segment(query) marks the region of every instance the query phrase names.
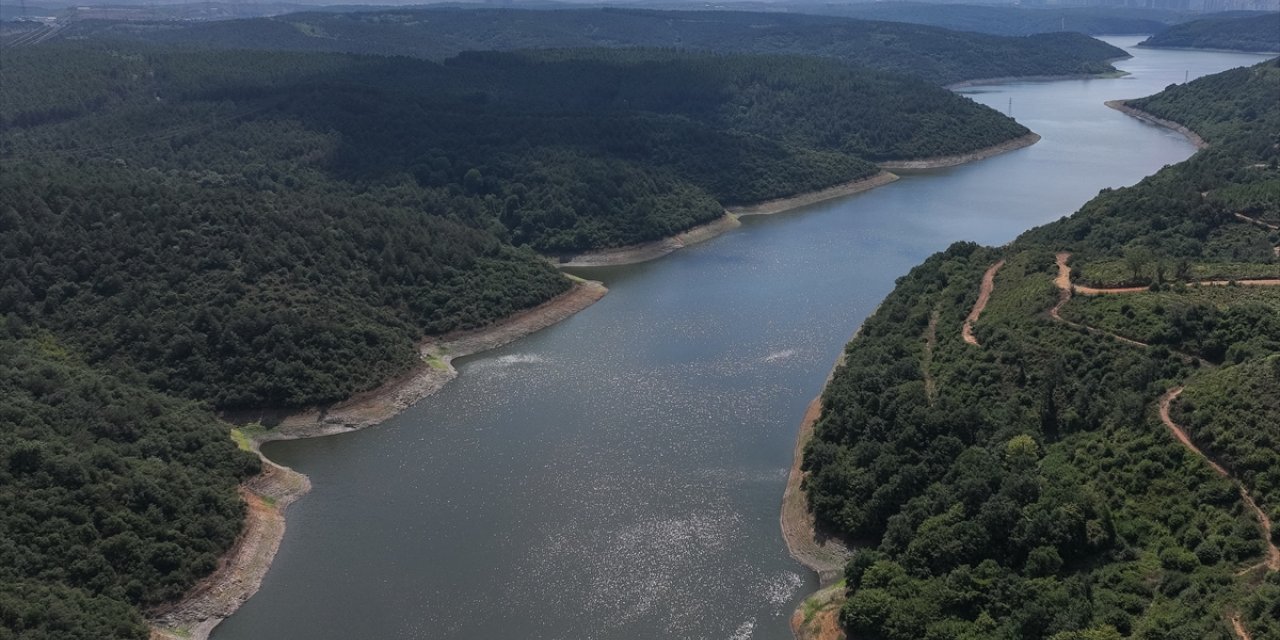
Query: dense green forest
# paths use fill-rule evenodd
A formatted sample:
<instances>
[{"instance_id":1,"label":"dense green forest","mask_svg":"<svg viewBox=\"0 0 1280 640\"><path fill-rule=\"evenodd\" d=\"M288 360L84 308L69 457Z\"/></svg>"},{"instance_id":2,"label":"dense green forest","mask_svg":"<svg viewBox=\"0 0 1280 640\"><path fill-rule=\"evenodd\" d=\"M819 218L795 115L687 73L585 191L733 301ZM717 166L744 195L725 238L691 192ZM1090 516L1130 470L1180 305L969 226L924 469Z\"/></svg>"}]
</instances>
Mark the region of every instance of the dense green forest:
<instances>
[{"instance_id":1,"label":"dense green forest","mask_svg":"<svg viewBox=\"0 0 1280 640\"><path fill-rule=\"evenodd\" d=\"M189 24L79 21L63 32L65 38L135 38L159 43L193 45L203 47L346 52L410 56L441 60L467 50L500 50L602 47L659 47L735 53L820 55L888 71L915 75L930 82L946 84L969 79L1033 75L1065 75L1114 71L1107 61L1128 55L1119 49L1077 33L1046 34L1016 38L952 31L928 26L795 14L728 12L653 11L628 9L519 10L521 9L401 9L354 13L299 13L269 18Z\"/></svg>"},{"instance_id":2,"label":"dense green forest","mask_svg":"<svg viewBox=\"0 0 1280 640\"><path fill-rule=\"evenodd\" d=\"M1274 12L1268 14L1236 16L1231 15L1213 16L1176 25L1157 33L1139 45L1150 47L1176 47L1252 51L1280 52L1280 13Z\"/></svg>"},{"instance_id":3,"label":"dense green forest","mask_svg":"<svg viewBox=\"0 0 1280 640\"><path fill-rule=\"evenodd\" d=\"M5 51L0 74L0 375L0 639L146 638L141 612L175 598L210 571L239 531L244 512L233 487L258 468L255 457L237 452L215 410L323 405L375 386L417 363L416 341L427 335L478 327L548 300L572 285L545 256L656 239L723 216L725 205L789 195L875 174L874 160L962 153L1021 136L1028 130L990 109L930 84L828 59L700 54L658 50L599 50L468 53L439 63L409 58L297 52L201 51L132 43L74 42Z\"/></svg>"},{"instance_id":4,"label":"dense green forest","mask_svg":"<svg viewBox=\"0 0 1280 640\"><path fill-rule=\"evenodd\" d=\"M1280 639L1280 574L1260 565L1266 545L1257 517L1237 492L1237 480L1275 520L1280 515L1275 447L1280 438L1280 389L1275 384L1280 355L1280 294L1271 287L1187 286L1197 273L1275 268L1274 234L1234 217L1244 202L1261 216L1278 213L1268 195L1279 178L1280 68L1275 60L1176 86L1132 105L1195 128L1212 146L1130 188L1106 190L1074 216L1029 232L1004 249L957 244L913 270L865 323L823 395L823 412L804 457L810 505L823 528L863 545L849 565L841 623L854 639L1003 638L1070 640L1109 638L1233 639L1230 620L1236 617L1253 638ZM1064 294L1055 286L1057 252L1068 252L1076 276L1093 264L1125 264L1151 291L1093 297ZM1232 475L1224 477L1173 437L1157 413L1158 398L1183 385L1186 393L1170 402L1172 415L1202 450ZM975 304L984 271L1003 258L989 302L975 328L978 346L961 340L961 326ZM931 319L936 323L936 342L925 339Z\"/></svg>"},{"instance_id":5,"label":"dense green forest","mask_svg":"<svg viewBox=\"0 0 1280 640\"><path fill-rule=\"evenodd\" d=\"M148 637L139 609L177 598L211 570L239 533L244 509L234 488L239 481L259 470L257 457L238 450L227 436L227 425L191 402L179 401L86 366L55 338L12 319L0 321L0 637L30 640L93 640Z\"/></svg>"},{"instance_id":6,"label":"dense green forest","mask_svg":"<svg viewBox=\"0 0 1280 640\"><path fill-rule=\"evenodd\" d=\"M531 250L553 253L622 245L663 237L724 215L724 205L790 195L874 174L870 159L943 155L984 147L1027 133L1009 118L934 86L818 59L711 56L658 51L571 51L528 54L473 53L438 64L421 60L329 54L170 51L111 45L73 45L14 50L1 71L7 91L1 104L1 263L0 314L11 314L64 336L88 361L145 372L154 388L228 408L328 403L372 386L413 364L415 341L425 335L481 326L564 291L568 282Z\"/></svg>"}]
</instances>

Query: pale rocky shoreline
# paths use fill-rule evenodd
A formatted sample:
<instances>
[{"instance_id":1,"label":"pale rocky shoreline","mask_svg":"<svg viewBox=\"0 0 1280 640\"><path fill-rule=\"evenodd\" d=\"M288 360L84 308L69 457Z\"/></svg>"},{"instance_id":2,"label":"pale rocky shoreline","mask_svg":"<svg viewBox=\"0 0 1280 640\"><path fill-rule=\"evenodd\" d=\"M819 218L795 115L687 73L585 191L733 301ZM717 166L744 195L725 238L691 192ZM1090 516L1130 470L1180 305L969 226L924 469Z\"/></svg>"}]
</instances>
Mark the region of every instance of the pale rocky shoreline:
<instances>
[{"instance_id":1,"label":"pale rocky shoreline","mask_svg":"<svg viewBox=\"0 0 1280 640\"><path fill-rule=\"evenodd\" d=\"M1029 134L989 147L969 153L915 160L889 161L878 163L881 168L891 170L920 170L950 167L982 160L998 155L1033 145L1041 139L1040 135L1033 133Z\"/></svg>"},{"instance_id":2,"label":"pale rocky shoreline","mask_svg":"<svg viewBox=\"0 0 1280 640\"><path fill-rule=\"evenodd\" d=\"M279 547L285 528L284 512L287 506L310 490L309 478L260 456L259 446L264 442L325 436L357 430L379 424L433 393L457 376L451 360L495 348L557 323L599 300L608 291L600 282L577 280L570 290L549 301L484 328L435 337L418 345L423 362L409 373L331 407L288 415L270 430L255 425L237 429L234 434L242 446L259 454L264 470L241 485L240 492L247 506L245 525L234 547L223 556L215 572L200 582L180 601L150 613L151 640L205 640L220 622L231 615L258 590Z\"/></svg>"},{"instance_id":3,"label":"pale rocky shoreline","mask_svg":"<svg viewBox=\"0 0 1280 640\"><path fill-rule=\"evenodd\" d=\"M1106 106L1141 120L1176 131L1184 136L1200 150L1210 145L1201 136L1183 125L1172 121L1160 118L1141 110L1127 105L1127 100L1112 100L1104 103Z\"/></svg>"},{"instance_id":4,"label":"pale rocky shoreline","mask_svg":"<svg viewBox=\"0 0 1280 640\"><path fill-rule=\"evenodd\" d=\"M255 425L236 430L243 445L261 455L259 448L264 442L319 437L363 429L385 421L432 394L457 376L451 360L501 346L566 319L603 297L607 290L600 282L577 280L571 290L548 302L481 329L435 337L418 345L423 363L402 376L332 406L288 414L270 410L237 414L233 421L243 424L272 423L270 430ZM279 547L285 530L284 510L311 489L308 477L262 458L263 472L241 484L240 492L248 507L244 529L232 549L222 558L215 572L200 582L182 600L149 613L152 640L206 640L214 628L233 613L258 590ZM884 170L872 176L799 195L728 209L721 218L658 241L573 256L556 264L562 267L590 267L629 264L656 259L683 247L714 238L740 225L739 216L773 214L873 189L897 180L899 176ZM796 559L819 573L825 587L837 580L850 553L839 541L818 539L800 484L799 463L821 406L816 399L802 427L784 502L782 522L789 549ZM1036 143L1040 136L1031 134L964 155L900 162L904 169L943 167L979 160ZM881 163L882 170L895 163Z\"/></svg>"},{"instance_id":5,"label":"pale rocky shoreline","mask_svg":"<svg viewBox=\"0 0 1280 640\"><path fill-rule=\"evenodd\" d=\"M724 216L667 238L623 247L580 253L561 257L555 262L558 266L568 268L614 266L641 263L662 257L682 248L711 239L740 226L739 217L754 215L771 215L818 203L867 191L894 182L900 178L889 170L911 170L949 167L981 160L1035 144L1040 138L1039 134L1031 133L996 145L963 154L911 160L889 161L877 163L882 170L874 175L818 190L752 204L728 207Z\"/></svg>"}]
</instances>

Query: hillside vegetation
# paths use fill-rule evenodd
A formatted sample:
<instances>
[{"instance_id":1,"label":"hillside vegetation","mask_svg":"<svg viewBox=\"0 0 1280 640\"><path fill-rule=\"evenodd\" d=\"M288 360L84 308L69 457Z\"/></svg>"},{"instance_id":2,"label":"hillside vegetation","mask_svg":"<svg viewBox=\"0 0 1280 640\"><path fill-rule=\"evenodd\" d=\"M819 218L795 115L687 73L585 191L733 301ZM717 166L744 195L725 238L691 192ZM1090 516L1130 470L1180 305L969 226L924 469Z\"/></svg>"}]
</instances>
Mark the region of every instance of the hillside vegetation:
<instances>
[{"instance_id":1,"label":"hillside vegetation","mask_svg":"<svg viewBox=\"0 0 1280 640\"><path fill-rule=\"evenodd\" d=\"M1262 15L1232 16L1213 16L1172 26L1143 41L1139 46L1214 49L1250 51L1280 52L1280 11Z\"/></svg>"},{"instance_id":2,"label":"hillside vegetation","mask_svg":"<svg viewBox=\"0 0 1280 640\"><path fill-rule=\"evenodd\" d=\"M186 593L234 542L246 513L234 486L259 468L255 456L237 450L213 411L323 406L376 386L420 363L415 343L424 337L487 325L553 298L572 286L547 257L661 238L723 216L725 205L791 195L877 174L876 160L966 153L1025 135L1028 130L996 112L933 85L828 59L699 54L652 50L590 50L463 54L439 63L419 59L307 52L209 51L134 43L73 42L4 51L0 98L0 504L0 638L87 640L147 637L143 614Z\"/></svg>"},{"instance_id":3,"label":"hillside vegetation","mask_svg":"<svg viewBox=\"0 0 1280 640\"><path fill-rule=\"evenodd\" d=\"M0 637L28 640L98 640L148 637L138 611L178 597L213 569L240 532L244 509L234 489L238 482L258 470L258 457L238 450L228 437L228 426L197 405L170 398L83 365L52 337L31 332L10 319L0 324Z\"/></svg>"},{"instance_id":4,"label":"hillside vegetation","mask_svg":"<svg viewBox=\"0 0 1280 640\"><path fill-rule=\"evenodd\" d=\"M1233 623L1257 638L1280 638L1280 574L1268 559L1273 543L1244 493L1273 519L1278 518L1274 447L1280 435L1280 390L1273 384L1280 351L1279 292L1274 287L1197 284L1197 273L1276 269L1275 233L1234 216L1246 203L1260 216L1278 213L1268 195L1280 177L1275 132L1280 131L1280 67L1273 61L1180 85L1130 105L1185 123L1209 140L1211 147L1127 189L1106 190L1074 216L1032 231L1002 250L959 243L911 271L863 327L823 395L823 411L804 459L810 505L824 529L864 544L845 571L848 589L840 620L852 638L1008 638L1070 640L1105 638L1233 639ZM1093 296L1065 289L1055 263L1068 260L1076 278L1093 264L1124 264L1134 290ZM974 327L976 345L963 342L960 327L973 308L984 272L1002 260L989 302ZM1174 439L1172 424L1182 428L1198 451ZM924 340L925 329L936 314L936 344ZM1170 424L1161 419L1160 404L1170 404Z\"/></svg>"},{"instance_id":5,"label":"hillside vegetation","mask_svg":"<svg viewBox=\"0 0 1280 640\"><path fill-rule=\"evenodd\" d=\"M2 138L0 310L53 331L81 350L88 361L142 371L158 389L228 408L305 405L337 401L406 369L416 358L413 343L424 335L481 326L562 293L569 283L533 252L569 252L653 240L722 216L725 205L791 195L875 174L871 159L945 155L989 146L1028 132L1002 115L937 87L815 59L714 57L666 52L576 51L533 55L467 54L442 65L412 59L288 53L207 53L67 45L14 51L3 67Z\"/></svg>"},{"instance_id":6,"label":"hillside vegetation","mask_svg":"<svg viewBox=\"0 0 1280 640\"><path fill-rule=\"evenodd\" d=\"M441 60L464 51L604 47L656 47L732 53L820 55L868 67L912 75L941 85L969 79L1013 76L1090 74L1115 71L1106 61L1128 55L1121 50L1081 34L1059 33L1016 38L952 31L929 26L794 14L730 12L655 11L628 9L580 9L548 10L443 8L382 10L356 13L299 13L269 18L192 24L80 22L63 32L66 37L127 38L204 47L343 52L402 55Z\"/></svg>"}]
</instances>

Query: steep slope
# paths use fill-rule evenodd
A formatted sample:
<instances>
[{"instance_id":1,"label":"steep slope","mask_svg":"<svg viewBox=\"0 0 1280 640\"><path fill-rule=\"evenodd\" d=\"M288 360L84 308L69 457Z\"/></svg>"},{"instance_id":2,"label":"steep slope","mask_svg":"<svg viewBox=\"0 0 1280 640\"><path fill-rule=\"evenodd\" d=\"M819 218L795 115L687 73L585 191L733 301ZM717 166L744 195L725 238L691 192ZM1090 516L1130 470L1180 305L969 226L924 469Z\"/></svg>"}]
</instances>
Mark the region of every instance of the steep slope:
<instances>
[{"instance_id":1,"label":"steep slope","mask_svg":"<svg viewBox=\"0 0 1280 640\"><path fill-rule=\"evenodd\" d=\"M227 435L228 426L195 404L175 400L85 367L54 340L23 329L11 320L0 322L0 518L0 635L27 639L92 640L148 637L139 611L178 597L216 566L219 558L236 540L245 513L234 486L259 468L257 457L238 451Z\"/></svg>"},{"instance_id":2,"label":"steep slope","mask_svg":"<svg viewBox=\"0 0 1280 640\"><path fill-rule=\"evenodd\" d=\"M11 313L62 335L92 362L144 372L156 388L228 408L311 405L339 400L403 371L417 361L413 343L426 335L482 326L566 291L569 282L525 246L551 254L654 240L724 216L724 206L824 188L879 172L867 159L944 155L993 145L1028 133L1010 119L939 88L816 59L716 57L660 52L577 51L534 55L468 54L442 65L416 60L326 54L181 52L109 46L66 46L17 51L5 58L0 120L9 124L0 138L4 284L0 288L0 313Z\"/></svg>"},{"instance_id":3,"label":"steep slope","mask_svg":"<svg viewBox=\"0 0 1280 640\"><path fill-rule=\"evenodd\" d=\"M1233 216L1242 193L1266 193L1280 176L1272 134L1280 128L1280 104L1263 97L1280 94L1280 66L1272 62L1205 78L1130 104L1198 130L1211 147L1129 188L1105 191L1070 218L1029 232L1002 250L959 244L914 269L866 322L823 395L823 411L804 459L810 504L821 526L848 539L874 540L849 563L841 622L852 637L1095 638L1150 637L1175 630L1189 638L1276 637L1280 574L1271 570L1267 521L1276 517L1268 459L1277 389L1268 385L1280 346L1275 286L1199 286L1197 273L1279 272L1266 230ZM1127 288L1072 297L1072 274L1106 274L1117 261L1129 268ZM962 329L995 264L988 303L970 328L977 344L962 340ZM927 324L936 328L936 343L919 339ZM1232 398L1242 383L1252 389L1248 401ZM1068 251L1071 269L1055 274ZM1249 198L1266 213L1268 200Z\"/></svg>"}]
</instances>

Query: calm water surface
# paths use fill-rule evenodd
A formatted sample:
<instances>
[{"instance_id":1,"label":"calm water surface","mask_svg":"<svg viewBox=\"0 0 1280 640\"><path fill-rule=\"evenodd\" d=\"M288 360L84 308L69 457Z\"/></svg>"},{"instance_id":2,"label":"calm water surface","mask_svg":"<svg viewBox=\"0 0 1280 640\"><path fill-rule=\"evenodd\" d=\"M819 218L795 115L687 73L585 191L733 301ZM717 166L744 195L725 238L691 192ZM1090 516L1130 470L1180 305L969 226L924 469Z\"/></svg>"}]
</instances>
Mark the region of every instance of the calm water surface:
<instances>
[{"instance_id":1,"label":"calm water surface","mask_svg":"<svg viewBox=\"0 0 1280 640\"><path fill-rule=\"evenodd\" d=\"M215 640L282 639L782 639L791 637L786 620L800 597L817 586L814 576L788 557L778 528L779 506L798 422L844 343L900 276L928 255L960 239L1000 245L1030 227L1070 214L1102 188L1127 185L1194 152L1183 137L1105 108L1104 100L1145 96L1175 82L1262 60L1255 55L1132 49L1139 38L1114 38L1135 56L1116 65L1132 74L1121 79L1027 83L972 89L969 96L1011 115L1044 137L1037 145L969 166L915 174L872 192L782 215L747 219L740 230L650 264L589 271L612 289L602 301L567 321L512 345L458 363L461 378L383 426L342 436L269 445L266 455L311 476L315 490L290 509L283 547L260 592L214 633Z\"/></svg>"}]
</instances>

